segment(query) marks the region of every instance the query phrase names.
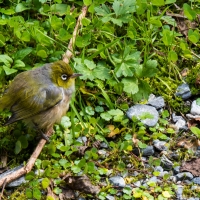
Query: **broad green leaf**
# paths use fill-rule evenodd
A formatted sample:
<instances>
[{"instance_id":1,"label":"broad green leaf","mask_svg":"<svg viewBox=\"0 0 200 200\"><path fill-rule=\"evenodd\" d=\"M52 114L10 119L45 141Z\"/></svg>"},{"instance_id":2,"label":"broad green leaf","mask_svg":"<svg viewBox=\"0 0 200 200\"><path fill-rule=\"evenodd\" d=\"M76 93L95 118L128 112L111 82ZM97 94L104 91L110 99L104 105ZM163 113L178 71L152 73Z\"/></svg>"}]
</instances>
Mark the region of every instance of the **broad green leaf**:
<instances>
[{"instance_id":1,"label":"broad green leaf","mask_svg":"<svg viewBox=\"0 0 200 200\"><path fill-rule=\"evenodd\" d=\"M149 85L146 81L140 80L139 79L138 84L139 91L135 94L133 96L134 101L136 102L142 99L148 99L149 96L151 92L151 90Z\"/></svg>"},{"instance_id":2,"label":"broad green leaf","mask_svg":"<svg viewBox=\"0 0 200 200\"><path fill-rule=\"evenodd\" d=\"M196 103L199 107L200 105L200 98L197 98L196 101Z\"/></svg>"},{"instance_id":3,"label":"broad green leaf","mask_svg":"<svg viewBox=\"0 0 200 200\"><path fill-rule=\"evenodd\" d=\"M83 74L84 75L79 78L85 80L87 79L92 80L95 78L93 74L93 71L86 66L87 65L81 64L77 64L76 66L75 64L75 69L79 72ZM76 59L74 59L76 63L76 60L79 61Z\"/></svg>"},{"instance_id":4,"label":"broad green leaf","mask_svg":"<svg viewBox=\"0 0 200 200\"><path fill-rule=\"evenodd\" d=\"M92 107L90 106L86 106L85 108L85 112L89 115L94 115L94 111Z\"/></svg>"},{"instance_id":5,"label":"broad green leaf","mask_svg":"<svg viewBox=\"0 0 200 200\"><path fill-rule=\"evenodd\" d=\"M7 15L11 15L15 14L15 12L12 8L8 9L6 9L2 8L1 10L0 8L0 12L6 14Z\"/></svg>"},{"instance_id":6,"label":"broad green leaf","mask_svg":"<svg viewBox=\"0 0 200 200\"><path fill-rule=\"evenodd\" d=\"M13 69L11 68L4 65L3 64L3 68L7 76L8 75L13 74L14 73L18 71L19 70Z\"/></svg>"},{"instance_id":7,"label":"broad green leaf","mask_svg":"<svg viewBox=\"0 0 200 200\"><path fill-rule=\"evenodd\" d=\"M37 56L41 57L42 58L47 58L48 56L45 50L40 50L37 52Z\"/></svg>"},{"instance_id":8,"label":"broad green leaf","mask_svg":"<svg viewBox=\"0 0 200 200\"><path fill-rule=\"evenodd\" d=\"M132 77L133 78L123 78L122 81L123 85L124 83L124 89L123 87L124 92L126 92L130 94L134 94L138 92L138 80L136 78Z\"/></svg>"},{"instance_id":9,"label":"broad green leaf","mask_svg":"<svg viewBox=\"0 0 200 200\"><path fill-rule=\"evenodd\" d=\"M58 36L61 41L66 41L70 39L71 39L72 35L68 33L70 32L67 31L63 28L62 27L59 31L59 35Z\"/></svg>"},{"instance_id":10,"label":"broad green leaf","mask_svg":"<svg viewBox=\"0 0 200 200\"><path fill-rule=\"evenodd\" d=\"M53 4L51 7L51 11L56 14L60 16L62 16L66 14L67 8L68 5L66 4Z\"/></svg>"},{"instance_id":11,"label":"broad green leaf","mask_svg":"<svg viewBox=\"0 0 200 200\"><path fill-rule=\"evenodd\" d=\"M41 191L37 188L33 188L33 198L38 199L36 200L40 200L42 196Z\"/></svg>"},{"instance_id":12,"label":"broad green leaf","mask_svg":"<svg viewBox=\"0 0 200 200\"><path fill-rule=\"evenodd\" d=\"M12 58L7 55L0 55L0 63L5 63L6 66L10 66L13 61Z\"/></svg>"},{"instance_id":13,"label":"broad green leaf","mask_svg":"<svg viewBox=\"0 0 200 200\"><path fill-rule=\"evenodd\" d=\"M123 111L122 111L119 109L113 109L108 111L109 114L114 116L119 115L124 115Z\"/></svg>"},{"instance_id":14,"label":"broad green leaf","mask_svg":"<svg viewBox=\"0 0 200 200\"><path fill-rule=\"evenodd\" d=\"M26 193L26 197L31 199L33 197L32 194L32 190L30 188L26 188L25 195Z\"/></svg>"},{"instance_id":15,"label":"broad green leaf","mask_svg":"<svg viewBox=\"0 0 200 200\"><path fill-rule=\"evenodd\" d=\"M55 194L59 194L62 193L62 189L58 188L60 187L55 187L53 190L53 191Z\"/></svg>"},{"instance_id":16,"label":"broad green leaf","mask_svg":"<svg viewBox=\"0 0 200 200\"><path fill-rule=\"evenodd\" d=\"M190 129L192 132L193 133L199 138L200 138L200 129L196 127L192 126Z\"/></svg>"},{"instance_id":17,"label":"broad green leaf","mask_svg":"<svg viewBox=\"0 0 200 200\"><path fill-rule=\"evenodd\" d=\"M16 69L21 68L25 67L25 65L23 61L19 60L15 60L14 63L13 68L18 68Z\"/></svg>"},{"instance_id":18,"label":"broad green leaf","mask_svg":"<svg viewBox=\"0 0 200 200\"><path fill-rule=\"evenodd\" d=\"M92 4L92 0L83 0L84 5L88 6Z\"/></svg>"},{"instance_id":19,"label":"broad green leaf","mask_svg":"<svg viewBox=\"0 0 200 200\"><path fill-rule=\"evenodd\" d=\"M193 31L192 29L189 29L188 34L188 38L192 43L196 44L199 40L200 36L198 31L196 30Z\"/></svg>"},{"instance_id":20,"label":"broad green leaf","mask_svg":"<svg viewBox=\"0 0 200 200\"><path fill-rule=\"evenodd\" d=\"M6 43L5 42L6 40L3 34L0 34L0 47L3 47Z\"/></svg>"},{"instance_id":21,"label":"broad green leaf","mask_svg":"<svg viewBox=\"0 0 200 200\"><path fill-rule=\"evenodd\" d=\"M152 17L151 17L149 21L150 23L151 24L157 26L157 27L161 27L162 25L161 21L160 21L159 17L154 17L156 16Z\"/></svg>"},{"instance_id":22,"label":"broad green leaf","mask_svg":"<svg viewBox=\"0 0 200 200\"><path fill-rule=\"evenodd\" d=\"M176 3L176 0L165 0L165 4L169 4Z\"/></svg>"},{"instance_id":23,"label":"broad green leaf","mask_svg":"<svg viewBox=\"0 0 200 200\"><path fill-rule=\"evenodd\" d=\"M110 10L108 6L104 4L100 5L102 6L96 7L95 8L96 14L102 16L107 16L105 15L110 14Z\"/></svg>"},{"instance_id":24,"label":"broad green leaf","mask_svg":"<svg viewBox=\"0 0 200 200\"><path fill-rule=\"evenodd\" d=\"M93 71L93 75L97 78L101 80L103 80L110 79L111 75L110 77L110 70L103 65L105 64L98 63L97 66Z\"/></svg>"},{"instance_id":25,"label":"broad green leaf","mask_svg":"<svg viewBox=\"0 0 200 200\"><path fill-rule=\"evenodd\" d=\"M108 112L103 112L105 113L101 113L101 115L100 115L102 119L107 120L105 121L109 121L113 118L112 117Z\"/></svg>"},{"instance_id":26,"label":"broad green leaf","mask_svg":"<svg viewBox=\"0 0 200 200\"><path fill-rule=\"evenodd\" d=\"M30 41L31 37L30 33L28 31L24 31L22 34L20 39L23 41L28 42Z\"/></svg>"},{"instance_id":27,"label":"broad green leaf","mask_svg":"<svg viewBox=\"0 0 200 200\"><path fill-rule=\"evenodd\" d=\"M175 20L175 19L170 16L163 16L160 18L168 24L176 27L177 25L176 21Z\"/></svg>"},{"instance_id":28,"label":"broad green leaf","mask_svg":"<svg viewBox=\"0 0 200 200\"><path fill-rule=\"evenodd\" d=\"M21 142L18 140L15 144L15 149L14 150L15 154L18 154L21 150L22 149L21 146Z\"/></svg>"},{"instance_id":29,"label":"broad green leaf","mask_svg":"<svg viewBox=\"0 0 200 200\"><path fill-rule=\"evenodd\" d=\"M91 22L92 21L86 18L83 18L81 21L81 22L84 26L88 26Z\"/></svg>"},{"instance_id":30,"label":"broad green leaf","mask_svg":"<svg viewBox=\"0 0 200 200\"><path fill-rule=\"evenodd\" d=\"M166 198L170 198L171 196L172 195L168 192L170 191L162 191L162 195Z\"/></svg>"},{"instance_id":31,"label":"broad green leaf","mask_svg":"<svg viewBox=\"0 0 200 200\"><path fill-rule=\"evenodd\" d=\"M78 36L75 43L77 47L83 48L84 47L85 47L90 44L91 37L91 33L87 33L89 34L86 34L82 36Z\"/></svg>"},{"instance_id":32,"label":"broad green leaf","mask_svg":"<svg viewBox=\"0 0 200 200\"><path fill-rule=\"evenodd\" d=\"M129 76L133 76L133 73L131 69L130 68L131 66L125 63L120 64L122 65L117 65L117 69L116 67L115 72L117 77L121 77L122 75L126 77Z\"/></svg>"},{"instance_id":33,"label":"broad green leaf","mask_svg":"<svg viewBox=\"0 0 200 200\"><path fill-rule=\"evenodd\" d=\"M164 29L162 33L163 33L163 38L162 39L165 45L168 46L172 44L174 37L173 36L173 32L167 29Z\"/></svg>"},{"instance_id":34,"label":"broad green leaf","mask_svg":"<svg viewBox=\"0 0 200 200\"><path fill-rule=\"evenodd\" d=\"M42 183L43 190L44 189L46 189L50 184L50 180L47 178L43 178Z\"/></svg>"},{"instance_id":35,"label":"broad green leaf","mask_svg":"<svg viewBox=\"0 0 200 200\"><path fill-rule=\"evenodd\" d=\"M67 26L69 30L69 28L74 28L76 24L76 21L74 17L70 15L66 15L64 21L64 22Z\"/></svg>"},{"instance_id":36,"label":"broad green leaf","mask_svg":"<svg viewBox=\"0 0 200 200\"><path fill-rule=\"evenodd\" d=\"M86 59L85 58L84 63L87 67L87 68L91 70L95 68L96 68L96 64L92 61Z\"/></svg>"},{"instance_id":37,"label":"broad green leaf","mask_svg":"<svg viewBox=\"0 0 200 200\"><path fill-rule=\"evenodd\" d=\"M196 17L197 13L193 10L191 9L193 8L189 7L191 6L186 3L184 3L183 6L184 15L190 20L194 20Z\"/></svg>"},{"instance_id":38,"label":"broad green leaf","mask_svg":"<svg viewBox=\"0 0 200 200\"><path fill-rule=\"evenodd\" d=\"M141 0L137 1L136 11L138 15L142 15L146 10L147 8L148 3L147 5L147 0Z\"/></svg>"},{"instance_id":39,"label":"broad green leaf","mask_svg":"<svg viewBox=\"0 0 200 200\"><path fill-rule=\"evenodd\" d=\"M62 28L63 20L62 19L57 17L58 16L52 16L50 21L51 23L52 28L55 30L60 30L58 29Z\"/></svg>"},{"instance_id":40,"label":"broad green leaf","mask_svg":"<svg viewBox=\"0 0 200 200\"><path fill-rule=\"evenodd\" d=\"M165 4L164 0L153 0L151 1L152 5L159 6L164 6Z\"/></svg>"},{"instance_id":41,"label":"broad green leaf","mask_svg":"<svg viewBox=\"0 0 200 200\"><path fill-rule=\"evenodd\" d=\"M75 165L71 167L71 170L75 173L79 173L81 170L81 168Z\"/></svg>"},{"instance_id":42,"label":"broad green leaf","mask_svg":"<svg viewBox=\"0 0 200 200\"><path fill-rule=\"evenodd\" d=\"M22 135L18 138L18 142L19 140L21 144L21 148L25 148L24 149L28 147L28 144L27 137L23 135Z\"/></svg>"},{"instance_id":43,"label":"broad green leaf","mask_svg":"<svg viewBox=\"0 0 200 200\"><path fill-rule=\"evenodd\" d=\"M157 72L158 71L157 66L157 60L151 60L151 59L147 61L145 67L144 65L142 73L143 77L151 77L155 76L155 75Z\"/></svg>"},{"instance_id":44,"label":"broad green leaf","mask_svg":"<svg viewBox=\"0 0 200 200\"><path fill-rule=\"evenodd\" d=\"M60 123L65 129L69 128L71 126L71 122L69 117L67 116L63 116Z\"/></svg>"},{"instance_id":45,"label":"broad green leaf","mask_svg":"<svg viewBox=\"0 0 200 200\"><path fill-rule=\"evenodd\" d=\"M15 9L16 12L21 12L25 10L29 9L31 9L27 7L23 4L25 3L18 3Z\"/></svg>"},{"instance_id":46,"label":"broad green leaf","mask_svg":"<svg viewBox=\"0 0 200 200\"><path fill-rule=\"evenodd\" d=\"M178 59L177 53L176 52L171 50L168 54L168 61L176 62Z\"/></svg>"},{"instance_id":47,"label":"broad green leaf","mask_svg":"<svg viewBox=\"0 0 200 200\"><path fill-rule=\"evenodd\" d=\"M22 60L34 50L30 47L27 48L23 49L22 49L16 52L14 56L14 60Z\"/></svg>"}]
</instances>

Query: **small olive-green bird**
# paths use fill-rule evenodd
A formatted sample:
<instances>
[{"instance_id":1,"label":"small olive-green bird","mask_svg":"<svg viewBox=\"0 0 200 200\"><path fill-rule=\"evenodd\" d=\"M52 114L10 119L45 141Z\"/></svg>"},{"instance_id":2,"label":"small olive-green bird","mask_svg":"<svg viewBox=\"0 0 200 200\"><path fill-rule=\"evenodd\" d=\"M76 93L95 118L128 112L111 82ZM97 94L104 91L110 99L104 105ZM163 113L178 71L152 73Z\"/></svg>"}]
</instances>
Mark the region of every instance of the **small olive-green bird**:
<instances>
[{"instance_id":1,"label":"small olive-green bird","mask_svg":"<svg viewBox=\"0 0 200 200\"><path fill-rule=\"evenodd\" d=\"M44 66L18 74L13 80L5 92L3 96L0 100L0 110L8 109L12 112L11 116L5 124L7 125L20 120L23 120L26 124L31 125L41 131L41 133L45 132L51 129L55 123L60 123L61 119L66 113L69 107L70 100L72 95L75 90L75 78L82 74L74 73L69 65L62 61L57 61L57 62L45 64Z\"/></svg>"}]
</instances>

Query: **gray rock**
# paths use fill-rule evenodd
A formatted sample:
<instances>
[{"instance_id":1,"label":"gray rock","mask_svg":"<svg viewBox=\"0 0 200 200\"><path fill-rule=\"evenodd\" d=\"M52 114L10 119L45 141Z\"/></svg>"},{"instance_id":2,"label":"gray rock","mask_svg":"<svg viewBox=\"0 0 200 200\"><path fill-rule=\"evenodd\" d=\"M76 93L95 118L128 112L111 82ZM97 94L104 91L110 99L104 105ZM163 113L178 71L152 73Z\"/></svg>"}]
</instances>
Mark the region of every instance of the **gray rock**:
<instances>
[{"instance_id":1,"label":"gray rock","mask_svg":"<svg viewBox=\"0 0 200 200\"><path fill-rule=\"evenodd\" d=\"M154 171L163 172L164 171L162 167L160 166L156 166L154 169Z\"/></svg>"},{"instance_id":2,"label":"gray rock","mask_svg":"<svg viewBox=\"0 0 200 200\"><path fill-rule=\"evenodd\" d=\"M165 105L164 98L160 96L158 97L154 96L156 95L151 94L149 97L148 102L147 104L152 106L156 108L157 109L163 108Z\"/></svg>"},{"instance_id":3,"label":"gray rock","mask_svg":"<svg viewBox=\"0 0 200 200\"><path fill-rule=\"evenodd\" d=\"M108 148L108 144L104 143L106 142L101 142L100 145L101 148Z\"/></svg>"},{"instance_id":4,"label":"gray rock","mask_svg":"<svg viewBox=\"0 0 200 200\"><path fill-rule=\"evenodd\" d=\"M180 171L180 166L176 166L173 170L173 171L175 175L179 173Z\"/></svg>"},{"instance_id":5,"label":"gray rock","mask_svg":"<svg viewBox=\"0 0 200 200\"><path fill-rule=\"evenodd\" d=\"M154 154L154 147L152 146L147 146L146 148L142 149L141 148L142 156L150 156Z\"/></svg>"},{"instance_id":6,"label":"gray rock","mask_svg":"<svg viewBox=\"0 0 200 200\"><path fill-rule=\"evenodd\" d=\"M189 172L183 172L176 174L177 181L188 180L192 180L193 179L193 175Z\"/></svg>"},{"instance_id":7,"label":"gray rock","mask_svg":"<svg viewBox=\"0 0 200 200\"><path fill-rule=\"evenodd\" d=\"M129 118L132 119L133 116L137 117L138 121L139 120L146 125L151 127L156 125L156 124L158 121L159 116L158 111L155 109L156 108L148 105L142 105L138 104L136 105L135 105L128 109L127 113L126 113ZM152 116L148 118L143 119L147 114L147 116L148 117L148 115L150 115Z\"/></svg>"},{"instance_id":8,"label":"gray rock","mask_svg":"<svg viewBox=\"0 0 200 200\"><path fill-rule=\"evenodd\" d=\"M194 198L196 197L191 197L187 200L199 200L199 198L198 197Z\"/></svg>"},{"instance_id":9,"label":"gray rock","mask_svg":"<svg viewBox=\"0 0 200 200\"><path fill-rule=\"evenodd\" d=\"M175 124L176 129L179 130L187 130L188 129L186 125L186 121L183 119L179 119Z\"/></svg>"},{"instance_id":10,"label":"gray rock","mask_svg":"<svg viewBox=\"0 0 200 200\"><path fill-rule=\"evenodd\" d=\"M141 181L135 181L137 182L133 183L136 187L140 187L141 185Z\"/></svg>"},{"instance_id":11,"label":"gray rock","mask_svg":"<svg viewBox=\"0 0 200 200\"><path fill-rule=\"evenodd\" d=\"M191 109L190 113L193 115L200 115L200 107L198 104L197 106L196 100L192 102Z\"/></svg>"},{"instance_id":12,"label":"gray rock","mask_svg":"<svg viewBox=\"0 0 200 200\"><path fill-rule=\"evenodd\" d=\"M183 100L185 100L191 97L192 96L191 93L190 89L188 84L185 83L181 84L179 87L178 85L177 92L175 94L176 96L180 96Z\"/></svg>"},{"instance_id":13,"label":"gray rock","mask_svg":"<svg viewBox=\"0 0 200 200\"><path fill-rule=\"evenodd\" d=\"M8 184L6 187L17 187L24 183L28 182L26 181L24 176L21 177Z\"/></svg>"},{"instance_id":14,"label":"gray rock","mask_svg":"<svg viewBox=\"0 0 200 200\"><path fill-rule=\"evenodd\" d=\"M125 180L120 176L115 176L110 178L109 179L110 183L114 185L115 186L121 187L125 187Z\"/></svg>"},{"instance_id":15,"label":"gray rock","mask_svg":"<svg viewBox=\"0 0 200 200\"><path fill-rule=\"evenodd\" d=\"M141 149L137 147L136 146L133 150L133 153L138 156L139 156L141 152L141 155L145 157L150 156L154 154L154 147L152 146L147 146L146 148L142 149Z\"/></svg>"},{"instance_id":16,"label":"gray rock","mask_svg":"<svg viewBox=\"0 0 200 200\"><path fill-rule=\"evenodd\" d=\"M200 185L200 177L196 177L192 179L192 182L196 184Z\"/></svg>"},{"instance_id":17,"label":"gray rock","mask_svg":"<svg viewBox=\"0 0 200 200\"><path fill-rule=\"evenodd\" d=\"M178 200L183 200L183 195L182 197L183 191L183 186L181 185L177 185L176 196Z\"/></svg>"},{"instance_id":18,"label":"gray rock","mask_svg":"<svg viewBox=\"0 0 200 200\"><path fill-rule=\"evenodd\" d=\"M166 142L165 141L161 141L157 139L158 140L154 140L153 143L154 146L157 150L162 151L166 151L169 149L165 146L166 144Z\"/></svg>"},{"instance_id":19,"label":"gray rock","mask_svg":"<svg viewBox=\"0 0 200 200\"><path fill-rule=\"evenodd\" d=\"M184 119L182 116L178 116L174 114L176 113L172 113L172 119L175 124L179 119L185 120Z\"/></svg>"},{"instance_id":20,"label":"gray rock","mask_svg":"<svg viewBox=\"0 0 200 200\"><path fill-rule=\"evenodd\" d=\"M110 195L109 193L106 197L107 200L115 200L115 197Z\"/></svg>"},{"instance_id":21,"label":"gray rock","mask_svg":"<svg viewBox=\"0 0 200 200\"><path fill-rule=\"evenodd\" d=\"M162 165L165 170L171 170L173 166L173 163L164 155L162 155L161 160Z\"/></svg>"},{"instance_id":22,"label":"gray rock","mask_svg":"<svg viewBox=\"0 0 200 200\"><path fill-rule=\"evenodd\" d=\"M78 138L77 137L77 141L83 144L87 142L87 137L83 136Z\"/></svg>"}]
</instances>

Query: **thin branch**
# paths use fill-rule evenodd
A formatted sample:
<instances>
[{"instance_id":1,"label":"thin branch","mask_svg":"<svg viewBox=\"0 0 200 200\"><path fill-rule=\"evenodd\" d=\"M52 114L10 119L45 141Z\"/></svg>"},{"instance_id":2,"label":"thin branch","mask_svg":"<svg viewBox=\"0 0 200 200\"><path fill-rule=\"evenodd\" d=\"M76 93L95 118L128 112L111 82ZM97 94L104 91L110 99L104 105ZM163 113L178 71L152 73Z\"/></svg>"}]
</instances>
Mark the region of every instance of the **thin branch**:
<instances>
[{"instance_id":1,"label":"thin branch","mask_svg":"<svg viewBox=\"0 0 200 200\"><path fill-rule=\"evenodd\" d=\"M77 34L78 34L79 26L80 24L81 26L81 21L86 15L87 11L87 7L85 5L82 9L82 11L78 18L76 25L74 29L72 38L70 40L67 51L65 53L63 56L63 61L68 64L70 59L73 55L73 48Z\"/></svg>"}]
</instances>

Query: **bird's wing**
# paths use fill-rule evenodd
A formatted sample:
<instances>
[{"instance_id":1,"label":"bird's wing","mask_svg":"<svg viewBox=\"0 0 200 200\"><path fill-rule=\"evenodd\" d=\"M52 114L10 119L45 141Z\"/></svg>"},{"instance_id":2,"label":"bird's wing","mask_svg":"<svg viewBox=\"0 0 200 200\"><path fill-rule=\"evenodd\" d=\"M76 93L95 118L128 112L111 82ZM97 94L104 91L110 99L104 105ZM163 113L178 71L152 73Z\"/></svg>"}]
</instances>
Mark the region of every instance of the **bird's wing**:
<instances>
[{"instance_id":1,"label":"bird's wing","mask_svg":"<svg viewBox=\"0 0 200 200\"><path fill-rule=\"evenodd\" d=\"M12 116L7 120L6 125L14 122L19 120L26 119L40 113L44 112L58 104L64 98L63 89L55 86L48 86L47 88L43 88L38 91L34 91L34 89L30 89L24 94L17 94L21 97L20 98L11 108Z\"/></svg>"}]
</instances>

